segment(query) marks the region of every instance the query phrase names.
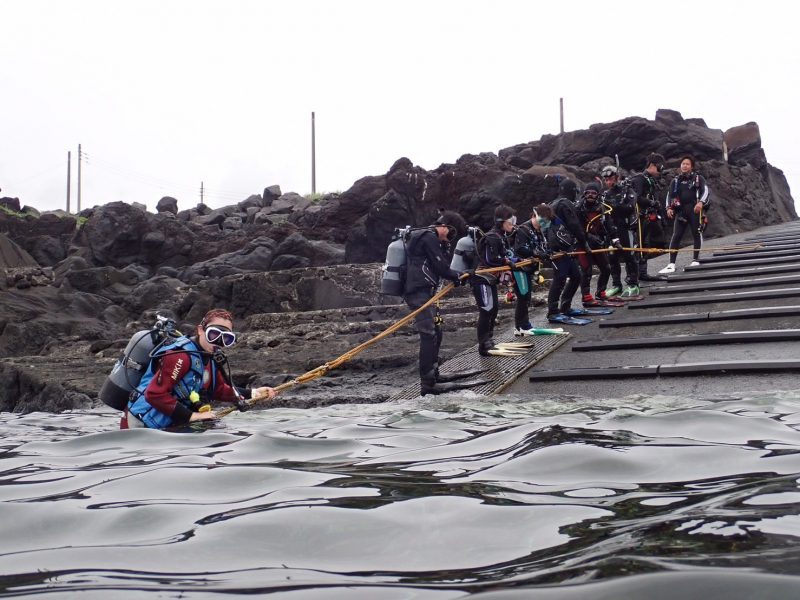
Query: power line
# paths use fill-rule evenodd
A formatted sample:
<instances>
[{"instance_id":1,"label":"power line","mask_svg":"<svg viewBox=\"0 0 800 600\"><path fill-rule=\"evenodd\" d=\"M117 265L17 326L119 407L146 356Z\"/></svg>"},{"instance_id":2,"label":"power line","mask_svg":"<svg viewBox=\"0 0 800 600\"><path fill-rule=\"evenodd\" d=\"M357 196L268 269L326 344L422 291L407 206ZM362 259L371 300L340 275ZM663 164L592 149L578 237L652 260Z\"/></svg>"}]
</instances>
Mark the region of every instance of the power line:
<instances>
[{"instance_id":1,"label":"power line","mask_svg":"<svg viewBox=\"0 0 800 600\"><path fill-rule=\"evenodd\" d=\"M129 179L145 184L163 189L167 188L179 191L196 194L197 190L196 185L189 185L175 181L149 175L124 167L122 167L104 159L95 158L86 161L87 163ZM247 193L243 192L228 190L216 190L204 187L204 196L220 199L232 199L230 200L242 199L252 195L252 191Z\"/></svg>"}]
</instances>

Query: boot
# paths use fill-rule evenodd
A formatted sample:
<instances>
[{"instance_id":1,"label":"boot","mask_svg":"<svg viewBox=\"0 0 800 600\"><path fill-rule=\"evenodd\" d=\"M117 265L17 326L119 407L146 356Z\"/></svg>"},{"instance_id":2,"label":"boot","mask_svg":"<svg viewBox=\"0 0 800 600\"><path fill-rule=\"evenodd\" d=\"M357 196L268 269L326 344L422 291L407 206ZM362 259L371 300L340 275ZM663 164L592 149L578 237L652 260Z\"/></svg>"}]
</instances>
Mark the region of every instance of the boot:
<instances>
[{"instance_id":1,"label":"boot","mask_svg":"<svg viewBox=\"0 0 800 600\"><path fill-rule=\"evenodd\" d=\"M492 338L488 340L480 343L478 349L479 355L484 356L490 356L489 351L490 350L495 347L495 343Z\"/></svg>"},{"instance_id":2,"label":"boot","mask_svg":"<svg viewBox=\"0 0 800 600\"><path fill-rule=\"evenodd\" d=\"M475 370L442 374L437 372L436 379L436 383L447 383L476 376L484 372L484 369L477 369Z\"/></svg>"},{"instance_id":3,"label":"boot","mask_svg":"<svg viewBox=\"0 0 800 600\"><path fill-rule=\"evenodd\" d=\"M420 393L424 396L429 394L434 395L465 389L472 387L489 383L489 380L473 380L449 382L437 382L435 379L435 373L431 371L421 377Z\"/></svg>"}]
</instances>

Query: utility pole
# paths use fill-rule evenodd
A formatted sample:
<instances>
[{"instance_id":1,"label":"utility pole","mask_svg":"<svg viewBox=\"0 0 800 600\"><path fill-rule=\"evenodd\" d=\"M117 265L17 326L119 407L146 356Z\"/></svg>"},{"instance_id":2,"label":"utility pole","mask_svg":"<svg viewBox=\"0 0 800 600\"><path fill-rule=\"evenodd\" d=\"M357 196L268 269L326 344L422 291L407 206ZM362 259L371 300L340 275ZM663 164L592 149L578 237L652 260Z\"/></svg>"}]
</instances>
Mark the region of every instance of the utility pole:
<instances>
[{"instance_id":1,"label":"utility pole","mask_svg":"<svg viewBox=\"0 0 800 600\"><path fill-rule=\"evenodd\" d=\"M315 152L315 114L312 110L311 117L311 154L312 188L311 193L314 194L316 193Z\"/></svg>"},{"instance_id":2,"label":"utility pole","mask_svg":"<svg viewBox=\"0 0 800 600\"><path fill-rule=\"evenodd\" d=\"M68 215L70 212L70 203L71 181L71 151L68 151L67 174L66 204L66 211Z\"/></svg>"},{"instance_id":3,"label":"utility pole","mask_svg":"<svg viewBox=\"0 0 800 600\"><path fill-rule=\"evenodd\" d=\"M564 132L564 108L563 97L561 97L560 100L560 133L563 134Z\"/></svg>"},{"instance_id":4,"label":"utility pole","mask_svg":"<svg viewBox=\"0 0 800 600\"><path fill-rule=\"evenodd\" d=\"M82 158L81 143L78 146L78 156L77 179L77 213L80 213L81 209L81 168Z\"/></svg>"},{"instance_id":5,"label":"utility pole","mask_svg":"<svg viewBox=\"0 0 800 600\"><path fill-rule=\"evenodd\" d=\"M203 181L201 181L200 192L200 204L203 205L204 203L204 185Z\"/></svg>"}]
</instances>

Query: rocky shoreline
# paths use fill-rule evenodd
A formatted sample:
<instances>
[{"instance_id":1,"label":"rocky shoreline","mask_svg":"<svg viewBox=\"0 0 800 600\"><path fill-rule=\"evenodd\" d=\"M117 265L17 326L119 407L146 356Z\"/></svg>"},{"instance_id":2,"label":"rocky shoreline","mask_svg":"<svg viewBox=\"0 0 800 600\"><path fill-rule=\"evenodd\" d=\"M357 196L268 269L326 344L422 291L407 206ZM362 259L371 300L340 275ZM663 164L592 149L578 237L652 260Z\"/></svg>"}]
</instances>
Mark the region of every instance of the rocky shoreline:
<instances>
[{"instance_id":1,"label":"rocky shoreline","mask_svg":"<svg viewBox=\"0 0 800 600\"><path fill-rule=\"evenodd\" d=\"M186 331L210 308L218 306L232 310L245 337L230 354L234 378L239 385L275 385L319 366L372 337L408 313L400 299L380 296L380 268L393 228L404 225L423 226L431 222L440 207L460 212L469 223L488 229L494 207L503 201L525 218L535 203L554 199L557 189L553 175L569 176L586 184L604 164L618 161L625 172L639 171L648 152L661 152L673 169L684 152L695 154L711 187L715 203L707 236L714 237L798 218L783 172L767 163L756 124L750 123L724 132L707 128L701 119L683 119L677 112L660 110L654 121L633 117L508 148L496 154L465 155L456 162L428 172L402 157L384 176L364 177L342 194L330 194L316 202L273 186L236 204L213 210L203 204L180 212L175 198L162 198L154 215L142 206L113 202L70 216L58 211L42 214L12 198L0 198L0 307L0 410L20 412L61 410L98 406L97 391L133 332L153 325L157 313L169 315ZM416 375L417 338L410 326L384 340L325 378L282 394L279 403L292 406L382 401ZM475 310L469 290L459 289L442 303L445 318L444 358L475 344Z\"/></svg>"}]
</instances>

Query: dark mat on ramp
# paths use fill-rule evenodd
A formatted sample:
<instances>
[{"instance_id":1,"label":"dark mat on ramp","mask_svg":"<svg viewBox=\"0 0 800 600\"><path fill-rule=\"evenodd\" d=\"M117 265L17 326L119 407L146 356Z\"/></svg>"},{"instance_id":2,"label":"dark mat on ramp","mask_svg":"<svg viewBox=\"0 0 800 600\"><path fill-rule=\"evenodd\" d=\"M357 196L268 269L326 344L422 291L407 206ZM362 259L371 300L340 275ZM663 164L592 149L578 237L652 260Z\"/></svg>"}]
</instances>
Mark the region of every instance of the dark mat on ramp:
<instances>
[{"instance_id":1,"label":"dark mat on ramp","mask_svg":"<svg viewBox=\"0 0 800 600\"><path fill-rule=\"evenodd\" d=\"M441 368L442 374L483 369L482 373L473 379L488 379L489 383L469 388L472 393L486 396L498 393L513 382L528 369L568 340L571 335L550 335L515 337L510 330L507 334L495 338L496 343L525 341L534 344L527 353L513 357L483 356L479 355L477 345L463 351L444 363ZM390 400L409 400L420 396L420 383L416 378L413 383L406 385L390 398ZM454 393L466 393L464 390Z\"/></svg>"}]
</instances>

